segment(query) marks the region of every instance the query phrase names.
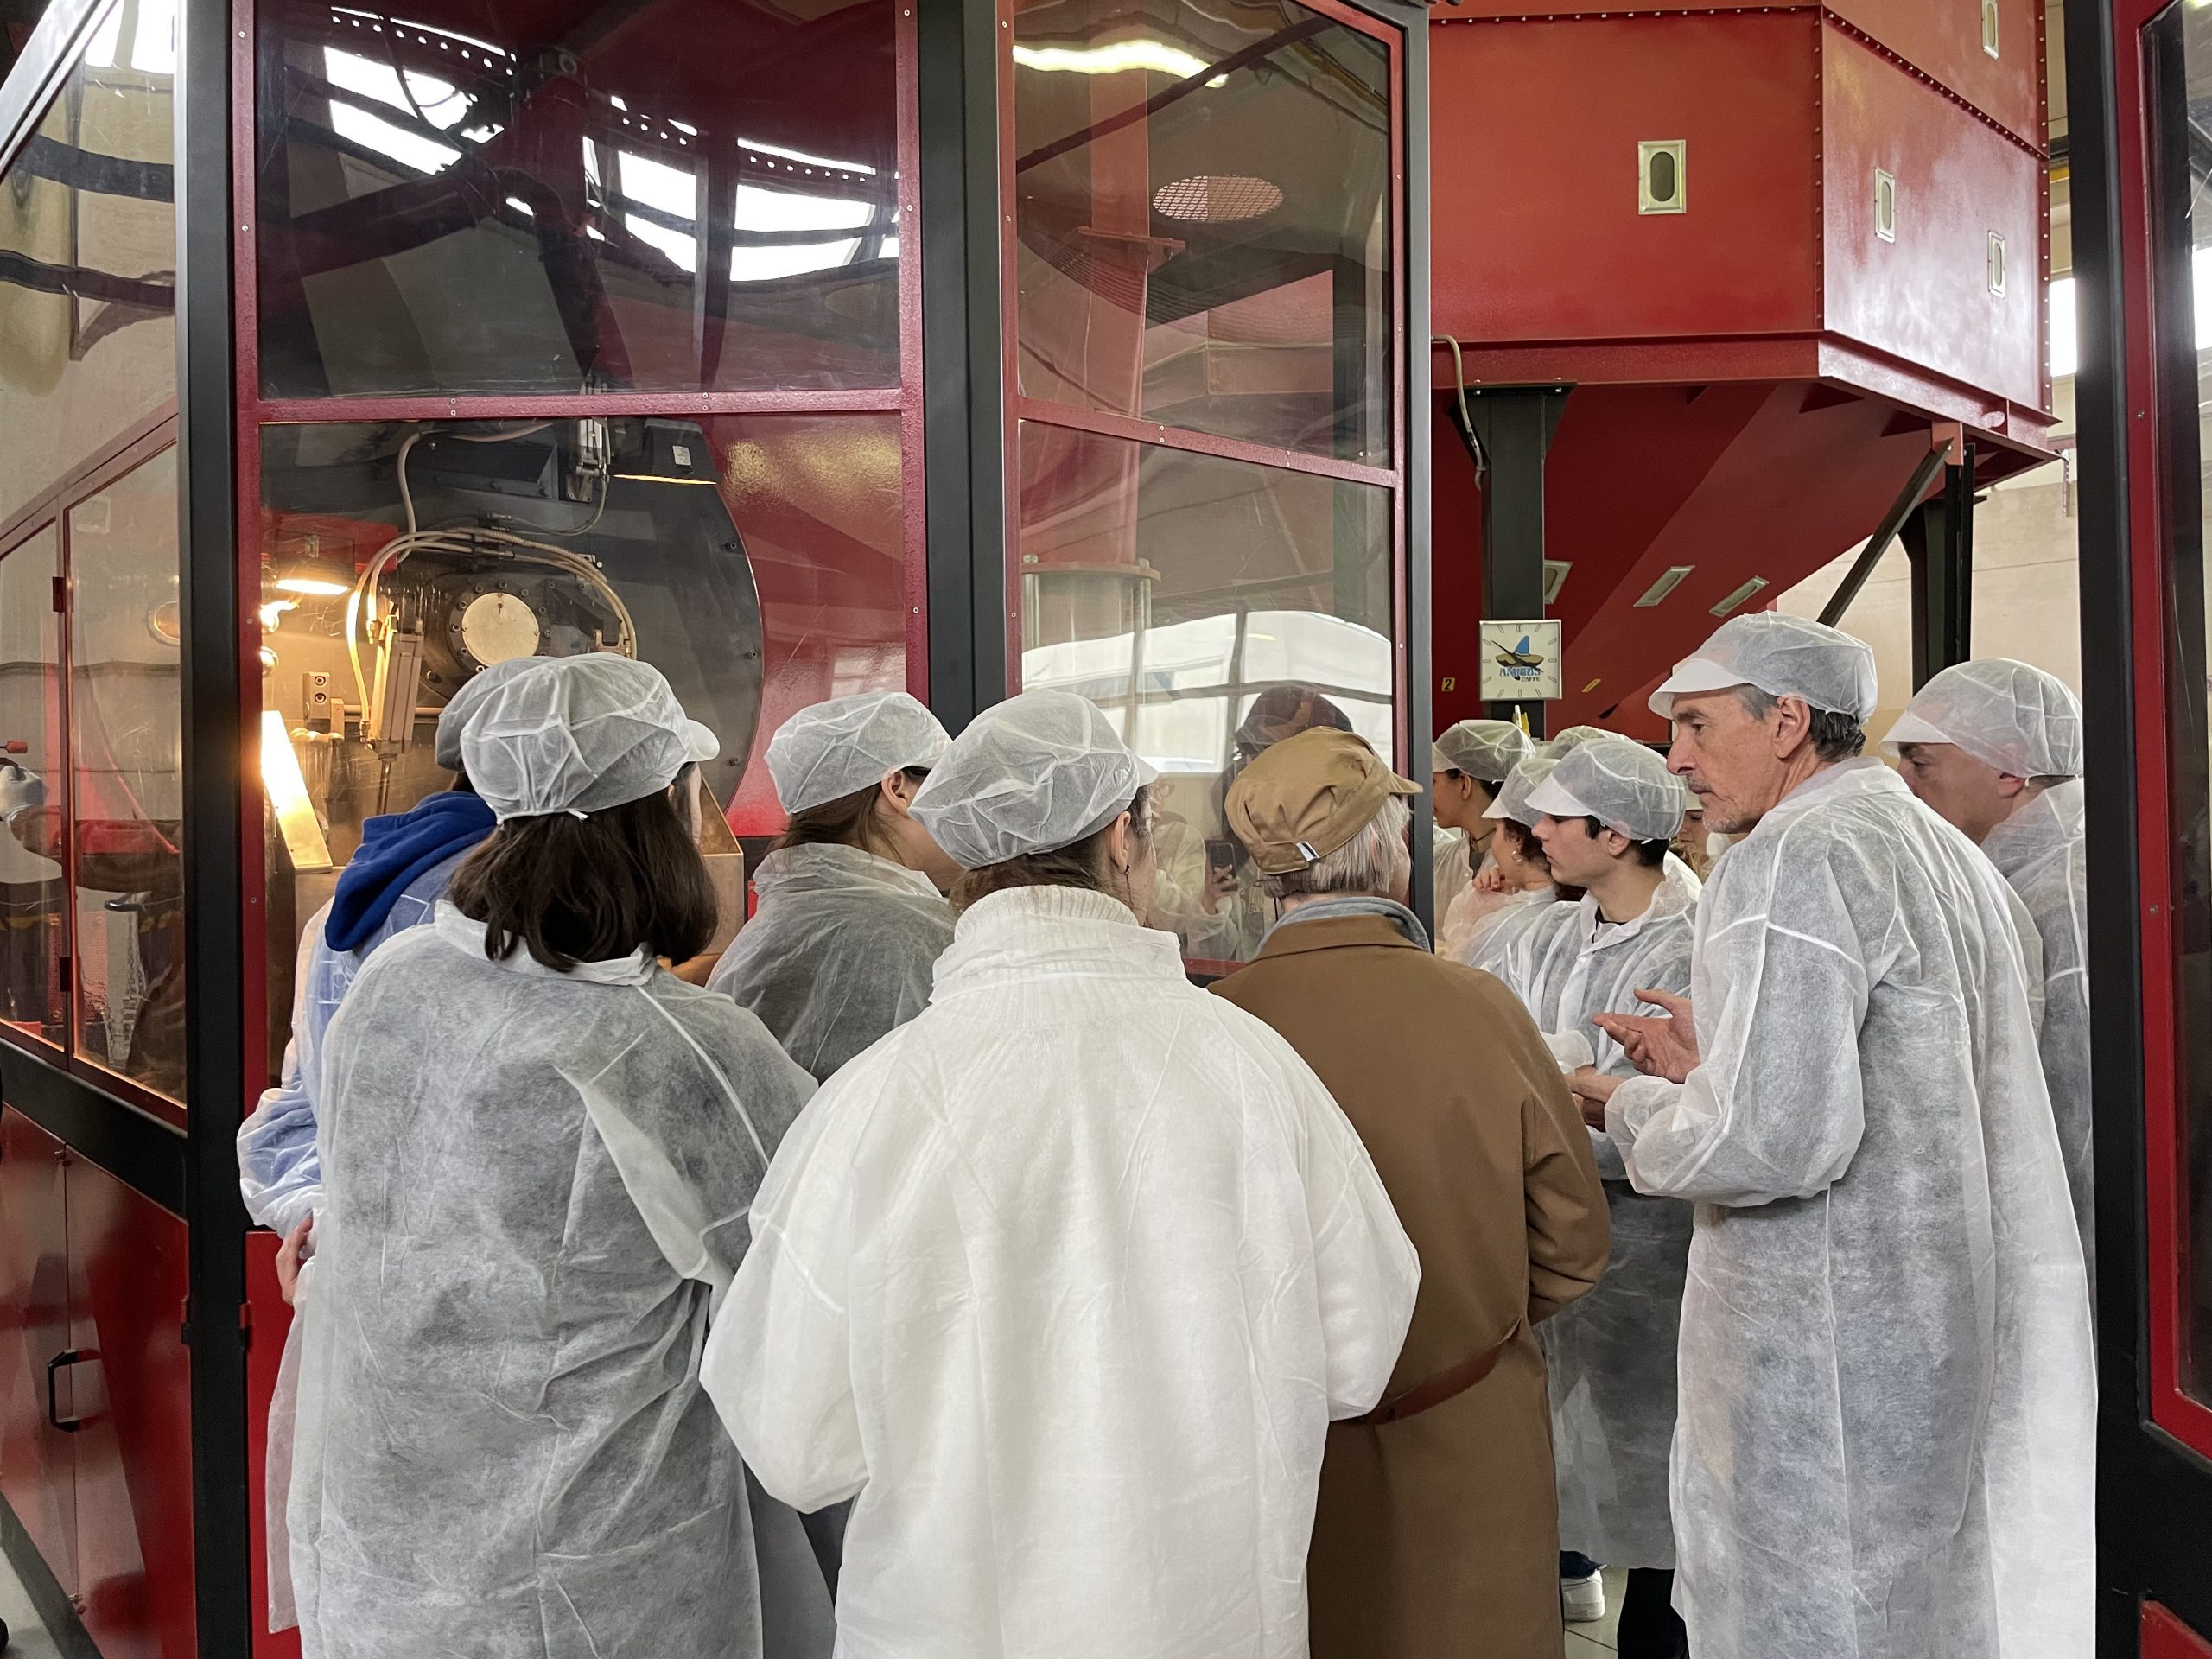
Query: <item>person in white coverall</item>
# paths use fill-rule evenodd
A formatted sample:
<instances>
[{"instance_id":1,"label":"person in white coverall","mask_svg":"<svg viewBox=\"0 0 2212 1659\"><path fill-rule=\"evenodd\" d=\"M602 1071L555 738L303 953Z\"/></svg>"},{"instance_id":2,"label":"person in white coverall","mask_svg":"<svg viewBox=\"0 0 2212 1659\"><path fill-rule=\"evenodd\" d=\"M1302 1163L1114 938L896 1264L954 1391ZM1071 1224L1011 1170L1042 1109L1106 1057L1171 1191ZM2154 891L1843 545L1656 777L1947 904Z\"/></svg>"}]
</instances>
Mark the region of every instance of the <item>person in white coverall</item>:
<instances>
[{"instance_id":1,"label":"person in white coverall","mask_svg":"<svg viewBox=\"0 0 2212 1659\"><path fill-rule=\"evenodd\" d=\"M1144 925L1154 874L1144 768L1096 706L1069 693L1040 690L988 709L951 745L915 801L931 835L970 872L954 889L959 918L929 1007L838 1071L794 1126L751 1211L752 1248L707 1344L702 1378L759 1480L803 1510L853 1497L837 1606L840 1648L851 1659L1295 1659L1307 1651L1304 1571L1328 1423L1371 1410L1391 1375L1412 1313L1419 1265L1359 1137L1309 1068L1272 1028L1187 982L1175 938Z\"/></svg>"},{"instance_id":2,"label":"person in white coverall","mask_svg":"<svg viewBox=\"0 0 2212 1659\"><path fill-rule=\"evenodd\" d=\"M1483 884L1497 890L1471 895L1457 908L1437 947L1440 955L1495 974L1520 941L1561 925L1580 892L1560 893L1546 853L1533 832L1542 814L1527 804L1529 794L1557 763L1547 755L1532 755L1516 764L1483 816L1494 826L1490 842L1492 873ZM1472 899L1491 901L1477 910Z\"/></svg>"},{"instance_id":3,"label":"person in white coverall","mask_svg":"<svg viewBox=\"0 0 2212 1659\"><path fill-rule=\"evenodd\" d=\"M2058 1128L2085 1256L2094 1269L2094 1185L2088 960L2083 723L2080 702L2063 683L2030 664L2005 659L1979 659L1942 671L1916 694L1884 741L1912 792L1980 846L2027 906L2040 937L2044 974L2040 1056Z\"/></svg>"},{"instance_id":4,"label":"person in white coverall","mask_svg":"<svg viewBox=\"0 0 2212 1659\"><path fill-rule=\"evenodd\" d=\"M1434 827L1432 914L1439 919L1439 937L1464 931L1504 895L1493 893L1472 894L1473 878L1489 854L1497 823L1484 816L1515 766L1536 750L1533 740L1516 723L1471 718L1457 722L1438 736L1432 746L1431 794Z\"/></svg>"},{"instance_id":5,"label":"person in white coverall","mask_svg":"<svg viewBox=\"0 0 2212 1659\"><path fill-rule=\"evenodd\" d=\"M1583 1558L1562 1566L1562 1593L1569 1615L1603 1616L1602 1585L1584 1564L1600 1561L1626 1570L1626 1594L1614 1637L1620 1659L1682 1659L1683 1625L1669 1605L1675 1555L1669 1501L1669 1457L1676 1414L1676 1339L1694 1216L1688 1202L1635 1192L1611 1138L1592 1130L1592 1148L1605 1185L1613 1234L1611 1262L1597 1289L1541 1329L1550 1368L1563 1549ZM1656 753L1624 737L1607 735L1575 748L1531 791L1527 805L1541 814L1535 830L1557 878L1585 891L1564 925L1528 935L1497 970L1529 1007L1563 1070L1636 1075L1618 1044L1595 1023L1599 1014L1646 1012L1645 992L1688 994L1698 883L1666 851L1681 822L1684 791Z\"/></svg>"},{"instance_id":6,"label":"person in white coverall","mask_svg":"<svg viewBox=\"0 0 2212 1659\"><path fill-rule=\"evenodd\" d=\"M2037 1049L2028 965L2011 894L1990 862L1876 760L1855 758L1878 696L1872 652L1860 641L1801 618L1763 613L1731 619L1661 686L1651 704L1675 729L1669 760L1732 842L1699 905L1691 1002L1660 995L1662 1015L1599 1017L1647 1077L1581 1077L1574 1087L1617 1145L1637 1189L1697 1202L1682 1318L1672 1490L1678 1561L1675 1598L1697 1659L2088 1659L2094 1646L2094 1381L2082 1255Z\"/></svg>"}]
</instances>

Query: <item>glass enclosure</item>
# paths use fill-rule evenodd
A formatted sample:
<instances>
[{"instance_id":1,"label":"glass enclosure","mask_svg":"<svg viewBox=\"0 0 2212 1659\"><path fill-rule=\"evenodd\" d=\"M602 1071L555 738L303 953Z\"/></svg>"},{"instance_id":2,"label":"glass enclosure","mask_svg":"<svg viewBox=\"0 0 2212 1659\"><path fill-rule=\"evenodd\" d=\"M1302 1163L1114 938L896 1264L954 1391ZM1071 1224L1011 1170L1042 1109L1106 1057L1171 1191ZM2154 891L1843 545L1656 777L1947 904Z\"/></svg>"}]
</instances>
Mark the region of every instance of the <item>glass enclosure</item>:
<instances>
[{"instance_id":1,"label":"glass enclosure","mask_svg":"<svg viewBox=\"0 0 2212 1659\"><path fill-rule=\"evenodd\" d=\"M2178 1236L2173 1242L2182 1270L2177 1382L2196 1400L2212 1405L2212 676L2209 676L2205 533L2212 517L2212 208L2202 199L2212 176L2199 137L2212 120L2212 13L2177 4L2162 18L2152 43L2161 102L2180 98L2185 108L2159 110L2158 127L2169 138L2159 161L2155 270L2166 540L2164 562L2171 627L2169 639L2171 823L2178 957L2183 1117L2170 1155L2177 1175ZM2164 1200L2153 1174L2153 1205Z\"/></svg>"},{"instance_id":2,"label":"glass enclosure","mask_svg":"<svg viewBox=\"0 0 2212 1659\"><path fill-rule=\"evenodd\" d=\"M0 1020L58 1046L68 1040L62 963L67 954L59 779L52 785L61 742L60 614L52 601L60 569L59 528L50 523L37 528L0 559Z\"/></svg>"},{"instance_id":3,"label":"glass enclosure","mask_svg":"<svg viewBox=\"0 0 2212 1659\"><path fill-rule=\"evenodd\" d=\"M759 0L658 0L605 9L435 0L392 14L317 0L266 0L258 9L257 111L260 391L270 399L458 392L880 388L900 383L899 171L894 8L878 0L786 7Z\"/></svg>"},{"instance_id":4,"label":"glass enclosure","mask_svg":"<svg viewBox=\"0 0 2212 1659\"><path fill-rule=\"evenodd\" d=\"M1096 699L1162 777L1155 790L1161 878L1154 924L1176 931L1198 972L1218 972L1250 957L1274 912L1223 816L1227 786L1266 744L1319 723L1359 731L1388 757L1405 747L1395 631L1402 510L1398 461L1399 197L1391 32L1287 1L1205 9L1177 0L1116 8L1094 0L1033 0L1015 10L1010 49L1014 142L1003 175L1011 220L1009 349L1017 377L1014 607L1020 684L1071 688Z\"/></svg>"},{"instance_id":5,"label":"glass enclosure","mask_svg":"<svg viewBox=\"0 0 2212 1659\"><path fill-rule=\"evenodd\" d=\"M1098 0L1033 0L1017 10L1013 37L1019 390L1031 397L1340 460L1388 465L1391 458L1392 150L1389 53L1382 41L1289 0L1204 8L1183 0L1108 6Z\"/></svg>"},{"instance_id":6,"label":"glass enclosure","mask_svg":"<svg viewBox=\"0 0 2212 1659\"><path fill-rule=\"evenodd\" d=\"M763 760L768 736L794 711L830 696L924 684L921 544L906 505L919 464L916 265L900 259L902 156L912 148L912 21L890 0L837 0L794 10L766 0L654 0L611 10L429 0L401 16L295 0L266 0L256 19L256 312L240 326L258 348L241 389L262 434L248 488L257 501L266 973L270 1070L280 1061L301 940L376 816L401 813L452 781L433 753L436 716L471 675L513 657L613 651L653 663L723 744L703 781L717 804L702 842L722 899L724 940L746 914L745 855L785 823Z\"/></svg>"},{"instance_id":7,"label":"glass enclosure","mask_svg":"<svg viewBox=\"0 0 2212 1659\"><path fill-rule=\"evenodd\" d=\"M142 0L112 6L88 37L35 132L0 181L0 1025L74 1065L91 1065L152 1109L174 1110L184 1099L181 639L175 415L174 4Z\"/></svg>"},{"instance_id":8,"label":"glass enclosure","mask_svg":"<svg viewBox=\"0 0 2212 1659\"><path fill-rule=\"evenodd\" d=\"M69 721L73 812L78 1049L86 1058L172 1098L184 1092L184 1039L181 685L176 450L168 447L70 509L67 517L71 596Z\"/></svg>"}]
</instances>

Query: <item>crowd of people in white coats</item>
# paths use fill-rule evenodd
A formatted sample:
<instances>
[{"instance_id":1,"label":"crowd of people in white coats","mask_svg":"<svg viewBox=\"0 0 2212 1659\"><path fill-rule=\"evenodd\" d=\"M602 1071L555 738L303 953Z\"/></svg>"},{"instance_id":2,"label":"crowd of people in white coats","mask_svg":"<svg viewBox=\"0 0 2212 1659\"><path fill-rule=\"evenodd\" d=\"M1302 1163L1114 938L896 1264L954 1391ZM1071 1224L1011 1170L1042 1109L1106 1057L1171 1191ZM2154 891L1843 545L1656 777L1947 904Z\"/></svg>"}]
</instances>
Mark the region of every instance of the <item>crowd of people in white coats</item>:
<instances>
[{"instance_id":1,"label":"crowd of people in white coats","mask_svg":"<svg viewBox=\"0 0 2212 1659\"><path fill-rule=\"evenodd\" d=\"M1465 721L1437 739L1428 791L1451 841L1438 947L1408 906L1412 782L1338 722L1313 721L1243 764L1224 803L1269 922L1249 962L1201 989L1175 933L1147 926L1160 880L1148 768L1087 700L1033 691L987 709L956 740L903 693L835 699L790 719L766 753L789 827L754 873L760 909L716 961L696 769L718 749L652 667L617 656L518 659L479 674L444 712L437 747L454 789L371 825L331 904L307 929L284 1073L240 1132L241 1181L296 1309L270 1426L270 1621L324 1659L1553 1659L1567 1624L1601 1611L1603 1566L1626 1570L1622 1659L2086 1659L2092 1650L2094 1394L2080 706L2059 682L2020 663L1978 660L1935 676L1885 736L1896 770L1862 753L1878 696L1872 652L1834 629L1771 613L1731 619L1654 696L1669 751L1581 728L1543 745L1506 722Z\"/></svg>"}]
</instances>

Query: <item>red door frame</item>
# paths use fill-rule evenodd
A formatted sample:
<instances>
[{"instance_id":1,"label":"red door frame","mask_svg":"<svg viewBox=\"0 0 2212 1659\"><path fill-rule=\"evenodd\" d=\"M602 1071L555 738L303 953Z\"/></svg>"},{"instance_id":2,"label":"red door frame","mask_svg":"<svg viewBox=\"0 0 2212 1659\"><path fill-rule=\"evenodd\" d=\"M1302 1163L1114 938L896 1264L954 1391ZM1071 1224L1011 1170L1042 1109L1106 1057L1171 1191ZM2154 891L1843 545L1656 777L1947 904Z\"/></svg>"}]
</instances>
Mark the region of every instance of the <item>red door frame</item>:
<instances>
[{"instance_id":1,"label":"red door frame","mask_svg":"<svg viewBox=\"0 0 2212 1659\"><path fill-rule=\"evenodd\" d=\"M2175 901L2179 889L2172 824L2168 706L2171 664L2163 646L2137 650L2133 662L2141 952L2145 1159L2147 1236L2149 1411L2152 1422L2208 1459L2212 1459L2212 1408L2182 1387L2181 1335L2190 1281L2183 1138L2186 1128ZM2126 340L2124 379L2128 410L2128 563L2137 640L2164 643L2173 619L2165 613L2166 487L2160 419L2150 151L2152 137L2142 46L2143 29L2183 0L2114 0L2113 105L2120 140L2116 155L2120 245L2119 267Z\"/></svg>"}]
</instances>

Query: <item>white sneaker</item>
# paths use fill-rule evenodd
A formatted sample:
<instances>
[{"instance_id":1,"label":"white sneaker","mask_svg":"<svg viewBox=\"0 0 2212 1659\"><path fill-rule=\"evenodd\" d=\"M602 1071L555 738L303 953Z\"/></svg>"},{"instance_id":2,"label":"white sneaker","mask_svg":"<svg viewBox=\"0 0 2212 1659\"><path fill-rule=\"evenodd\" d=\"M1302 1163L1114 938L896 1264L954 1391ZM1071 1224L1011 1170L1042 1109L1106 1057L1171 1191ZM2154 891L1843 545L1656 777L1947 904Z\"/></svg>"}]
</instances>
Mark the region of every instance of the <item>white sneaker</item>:
<instances>
[{"instance_id":1,"label":"white sneaker","mask_svg":"<svg viewBox=\"0 0 2212 1659\"><path fill-rule=\"evenodd\" d=\"M1565 1621L1570 1624L1586 1624L1601 1621L1605 1617L1605 1598L1601 1573L1593 1573L1585 1578L1560 1580L1560 1590Z\"/></svg>"}]
</instances>

